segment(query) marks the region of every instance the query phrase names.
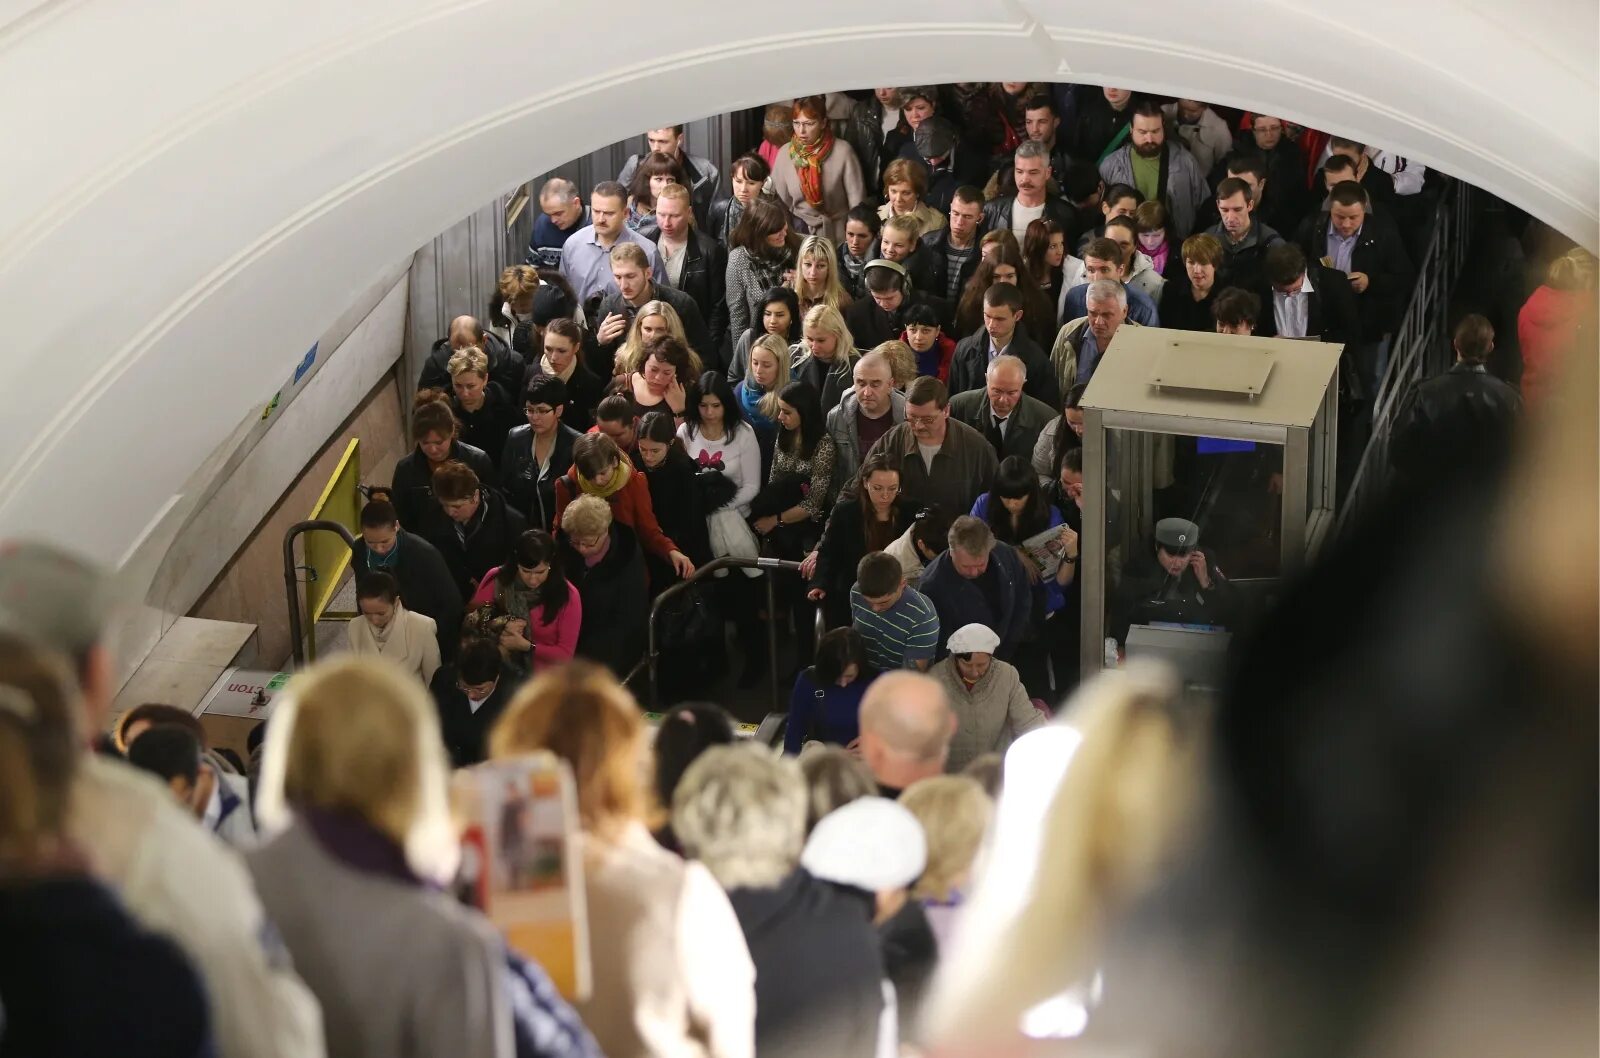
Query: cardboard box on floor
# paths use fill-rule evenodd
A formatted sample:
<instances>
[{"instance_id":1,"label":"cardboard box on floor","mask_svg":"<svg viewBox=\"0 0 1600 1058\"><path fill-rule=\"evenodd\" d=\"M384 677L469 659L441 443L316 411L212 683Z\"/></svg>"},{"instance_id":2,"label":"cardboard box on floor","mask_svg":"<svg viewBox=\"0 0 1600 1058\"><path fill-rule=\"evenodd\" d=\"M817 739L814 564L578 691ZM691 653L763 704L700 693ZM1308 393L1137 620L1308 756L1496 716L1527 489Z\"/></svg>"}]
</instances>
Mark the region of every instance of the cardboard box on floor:
<instances>
[{"instance_id":1,"label":"cardboard box on floor","mask_svg":"<svg viewBox=\"0 0 1600 1058\"><path fill-rule=\"evenodd\" d=\"M210 745L217 749L227 748L236 752L241 760L248 761L247 739L250 731L270 716L272 703L289 679L290 673L229 667L218 679L202 700L197 716Z\"/></svg>"}]
</instances>

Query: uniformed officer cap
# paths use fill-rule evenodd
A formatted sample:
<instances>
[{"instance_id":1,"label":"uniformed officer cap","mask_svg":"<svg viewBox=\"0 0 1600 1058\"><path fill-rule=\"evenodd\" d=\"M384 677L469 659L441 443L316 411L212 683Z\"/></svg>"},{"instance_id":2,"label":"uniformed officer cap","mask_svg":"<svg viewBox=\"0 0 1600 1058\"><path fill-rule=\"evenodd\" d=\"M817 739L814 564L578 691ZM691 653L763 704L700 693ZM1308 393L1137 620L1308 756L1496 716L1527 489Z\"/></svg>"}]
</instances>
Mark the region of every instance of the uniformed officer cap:
<instances>
[{"instance_id":1,"label":"uniformed officer cap","mask_svg":"<svg viewBox=\"0 0 1600 1058\"><path fill-rule=\"evenodd\" d=\"M1155 537L1157 544L1172 554L1182 554L1193 550L1198 546L1199 536L1199 528L1197 524L1186 519L1174 517L1163 519L1156 524Z\"/></svg>"}]
</instances>

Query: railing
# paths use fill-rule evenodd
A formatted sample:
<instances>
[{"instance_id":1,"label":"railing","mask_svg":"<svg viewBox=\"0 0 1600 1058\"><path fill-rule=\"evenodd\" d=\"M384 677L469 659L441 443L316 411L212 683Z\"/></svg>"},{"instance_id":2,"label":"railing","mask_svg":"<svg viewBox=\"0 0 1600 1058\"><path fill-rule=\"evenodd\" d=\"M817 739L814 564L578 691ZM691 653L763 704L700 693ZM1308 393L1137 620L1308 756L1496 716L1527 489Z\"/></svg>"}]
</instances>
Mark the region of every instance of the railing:
<instances>
[{"instance_id":1,"label":"railing","mask_svg":"<svg viewBox=\"0 0 1600 1058\"><path fill-rule=\"evenodd\" d=\"M1370 437L1343 501L1334 530L1336 534L1354 524L1374 507L1389 482L1389 435L1402 402L1419 382L1447 368L1452 358L1448 318L1451 295L1469 249L1480 193L1468 183L1452 180L1436 209L1433 234L1417 268L1417 279L1408 308L1393 337L1387 367L1375 397Z\"/></svg>"},{"instance_id":2,"label":"railing","mask_svg":"<svg viewBox=\"0 0 1600 1058\"><path fill-rule=\"evenodd\" d=\"M293 524L285 533L283 545L284 580L288 606L289 632L292 655L290 667L297 669L303 666L306 660L306 644L304 624L302 620L298 573L301 567L295 560L294 543L299 536L311 531L326 531L336 533L353 552L356 540L352 533L341 522L325 519L314 519Z\"/></svg>"}]
</instances>

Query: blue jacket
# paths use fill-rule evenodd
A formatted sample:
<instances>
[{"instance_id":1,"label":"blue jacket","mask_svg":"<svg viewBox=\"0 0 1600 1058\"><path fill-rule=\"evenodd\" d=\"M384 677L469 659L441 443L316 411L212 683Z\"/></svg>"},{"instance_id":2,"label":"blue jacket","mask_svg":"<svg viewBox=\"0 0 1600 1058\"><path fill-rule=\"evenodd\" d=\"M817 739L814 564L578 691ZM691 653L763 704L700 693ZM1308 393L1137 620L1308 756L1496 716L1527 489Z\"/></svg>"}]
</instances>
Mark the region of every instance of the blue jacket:
<instances>
[{"instance_id":1,"label":"blue jacket","mask_svg":"<svg viewBox=\"0 0 1600 1058\"><path fill-rule=\"evenodd\" d=\"M784 748L784 753L797 754L805 741L815 739L828 744L847 745L859 735L858 714L864 693L877 674L870 670L862 672L855 681L845 687L830 685L821 687L815 682L813 670L807 667L798 674L791 694Z\"/></svg>"},{"instance_id":2,"label":"blue jacket","mask_svg":"<svg viewBox=\"0 0 1600 1058\"><path fill-rule=\"evenodd\" d=\"M947 645L950 634L968 623L981 623L993 630L1002 640L994 655L1005 661L1011 661L1027 630L1032 604L1031 586L1021 561L1010 547L997 545L990 554L988 568L979 580L968 580L956 570L947 550L927 566L918 590L934 603L940 622L940 658L948 653ZM992 586L998 608L991 607L988 596L980 582L986 579Z\"/></svg>"},{"instance_id":3,"label":"blue jacket","mask_svg":"<svg viewBox=\"0 0 1600 1058\"><path fill-rule=\"evenodd\" d=\"M1123 284L1127 297L1128 319L1143 326L1160 326L1158 310L1154 301L1146 294L1137 288ZM1087 315L1086 298L1089 284L1085 283L1071 289L1064 296L1060 322L1063 326L1072 321Z\"/></svg>"},{"instance_id":4,"label":"blue jacket","mask_svg":"<svg viewBox=\"0 0 1600 1058\"><path fill-rule=\"evenodd\" d=\"M1044 613L1054 613L1065 605L1065 589L1052 577L1041 578L1040 583L1032 586L1032 590L1042 599ZM987 521L988 509L993 493L987 492L978 498L971 511L972 516ZM1066 523L1062 513L1054 504L1046 503L1048 519L1048 528L1056 528Z\"/></svg>"}]
</instances>

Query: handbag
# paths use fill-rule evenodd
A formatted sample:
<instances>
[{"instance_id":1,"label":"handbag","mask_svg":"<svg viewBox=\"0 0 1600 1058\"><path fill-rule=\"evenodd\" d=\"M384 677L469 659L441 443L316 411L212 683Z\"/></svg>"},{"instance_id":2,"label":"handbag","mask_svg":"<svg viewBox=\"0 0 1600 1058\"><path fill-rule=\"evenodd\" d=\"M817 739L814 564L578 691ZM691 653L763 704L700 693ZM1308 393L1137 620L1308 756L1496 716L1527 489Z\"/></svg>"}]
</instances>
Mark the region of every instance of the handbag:
<instances>
[{"instance_id":1,"label":"handbag","mask_svg":"<svg viewBox=\"0 0 1600 1058\"><path fill-rule=\"evenodd\" d=\"M689 587L662 606L658 612L658 642L663 649L670 649L698 646L720 640L722 632L721 620L708 593L699 585Z\"/></svg>"},{"instance_id":2,"label":"handbag","mask_svg":"<svg viewBox=\"0 0 1600 1058\"><path fill-rule=\"evenodd\" d=\"M796 474L782 474L763 487L751 504L751 517L756 518L779 515L783 512L802 503L808 492L810 477Z\"/></svg>"},{"instance_id":3,"label":"handbag","mask_svg":"<svg viewBox=\"0 0 1600 1058\"><path fill-rule=\"evenodd\" d=\"M694 481L702 502L702 509L712 511L727 507L733 500L737 492L737 487L721 468L707 467L696 470Z\"/></svg>"}]
</instances>

